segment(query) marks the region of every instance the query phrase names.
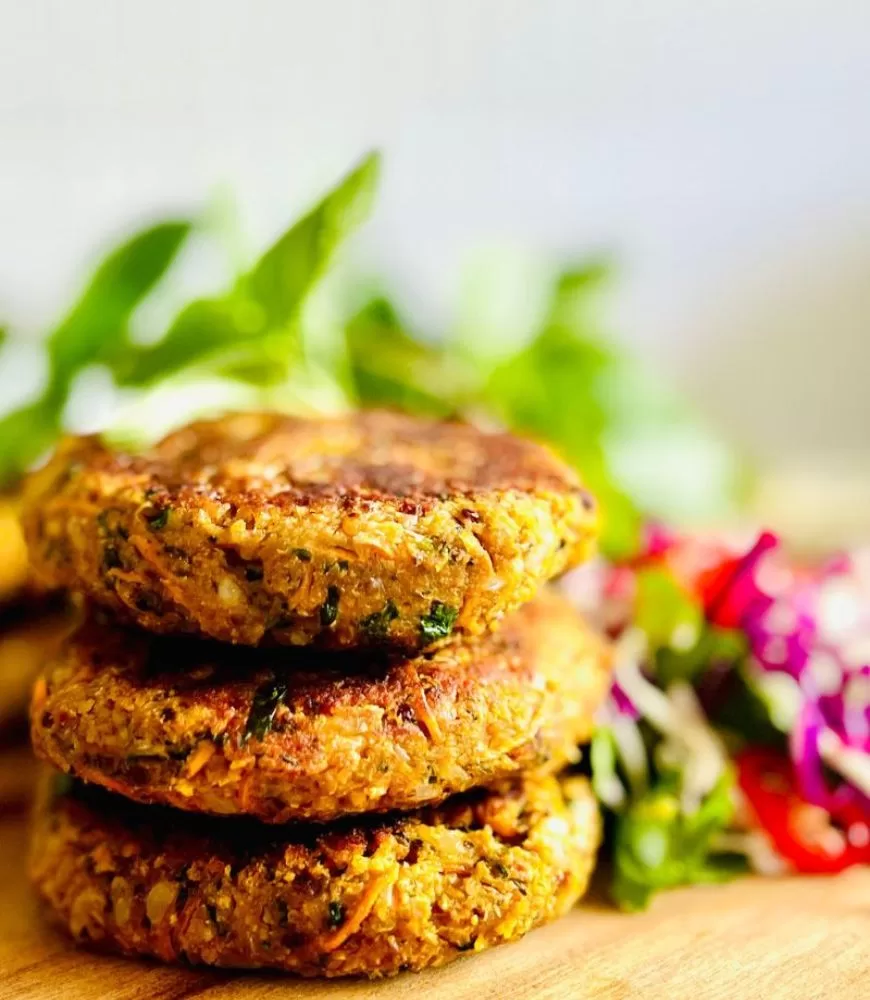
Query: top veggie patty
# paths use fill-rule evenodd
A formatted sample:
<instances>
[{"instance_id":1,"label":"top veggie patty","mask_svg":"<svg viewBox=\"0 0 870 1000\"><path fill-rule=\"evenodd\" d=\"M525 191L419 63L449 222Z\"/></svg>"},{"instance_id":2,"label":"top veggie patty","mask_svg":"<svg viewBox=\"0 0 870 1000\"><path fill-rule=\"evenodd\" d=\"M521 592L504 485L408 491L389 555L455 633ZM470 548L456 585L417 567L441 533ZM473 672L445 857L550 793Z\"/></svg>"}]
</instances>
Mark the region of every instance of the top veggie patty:
<instances>
[{"instance_id":1,"label":"top veggie patty","mask_svg":"<svg viewBox=\"0 0 870 1000\"><path fill-rule=\"evenodd\" d=\"M200 633L225 641L254 646L266 638L283 644L346 647L367 644L420 648L457 630L471 635L489 630L503 614L530 599L543 582L582 561L589 554L597 528L596 507L571 470L544 447L503 433L487 433L467 425L428 421L372 410L336 418L304 419L269 413L238 414L188 425L139 456L113 453L92 438L67 440L45 470L33 477L25 495L24 522L34 568L48 583L82 590L123 617L158 633Z\"/></svg>"}]
</instances>

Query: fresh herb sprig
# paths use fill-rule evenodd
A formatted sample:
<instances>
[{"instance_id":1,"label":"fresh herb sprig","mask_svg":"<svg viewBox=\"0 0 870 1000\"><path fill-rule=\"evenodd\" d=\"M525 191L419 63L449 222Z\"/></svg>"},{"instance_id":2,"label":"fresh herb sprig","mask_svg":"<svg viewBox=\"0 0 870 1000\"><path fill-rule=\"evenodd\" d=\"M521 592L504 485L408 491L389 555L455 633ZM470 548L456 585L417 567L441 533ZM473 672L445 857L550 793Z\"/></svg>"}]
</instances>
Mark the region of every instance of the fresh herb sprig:
<instances>
[{"instance_id":1,"label":"fresh herb sprig","mask_svg":"<svg viewBox=\"0 0 870 1000\"><path fill-rule=\"evenodd\" d=\"M329 266L339 246L365 218L373 202L379 171L379 155L370 153L307 214L287 230L232 286L218 296L198 299L183 307L164 333L148 345L137 344L130 334L130 319L174 263L194 227L190 220L165 221L144 229L105 256L77 303L45 340L48 364L47 382L39 396L0 418L0 489L13 484L62 434L64 413L76 376L94 364L106 367L120 388L142 391L171 379L205 373L217 374L254 384L263 383L264 342L279 337L278 349L267 355L272 369L265 377L279 381L297 357L299 315L305 300Z\"/></svg>"},{"instance_id":2,"label":"fresh herb sprig","mask_svg":"<svg viewBox=\"0 0 870 1000\"><path fill-rule=\"evenodd\" d=\"M75 377L90 365L104 363L125 353L130 347L129 325L132 314L154 288L172 264L190 234L192 223L188 220L170 220L153 225L139 232L112 251L102 260L81 296L68 314L46 338L49 374L39 397L0 418L0 488L13 482L52 444L62 430L62 417Z\"/></svg>"}]
</instances>

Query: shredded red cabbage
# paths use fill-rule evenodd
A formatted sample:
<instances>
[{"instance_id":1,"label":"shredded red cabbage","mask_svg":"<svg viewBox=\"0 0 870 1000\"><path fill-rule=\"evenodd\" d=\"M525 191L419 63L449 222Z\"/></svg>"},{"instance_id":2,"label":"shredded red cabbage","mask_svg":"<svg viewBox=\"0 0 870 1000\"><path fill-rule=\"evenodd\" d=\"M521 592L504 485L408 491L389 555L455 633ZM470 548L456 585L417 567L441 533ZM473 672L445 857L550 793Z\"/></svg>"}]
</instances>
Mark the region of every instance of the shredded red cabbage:
<instances>
[{"instance_id":1,"label":"shredded red cabbage","mask_svg":"<svg viewBox=\"0 0 870 1000\"><path fill-rule=\"evenodd\" d=\"M731 577L738 594L726 590L724 600L742 608L738 623L748 637L752 661L761 671L786 673L797 681L801 705L789 741L801 793L805 799L834 813L854 804L870 815L870 802L866 787L858 787L842 775L833 781L821 741L833 738L836 745L870 755L870 577L865 556L840 555L814 572L798 572L783 565L780 545L769 536L762 536L740 565L753 561L751 571Z\"/></svg>"},{"instance_id":2,"label":"shredded red cabbage","mask_svg":"<svg viewBox=\"0 0 870 1000\"><path fill-rule=\"evenodd\" d=\"M857 806L870 818L870 592L870 551L840 555L811 571L790 561L776 535L764 531L744 550L717 539L678 535L655 523L647 528L644 551L628 565L610 567L600 595L608 617L608 631L615 636L631 624L634 570L651 564L666 566L689 591L697 595L709 624L743 631L748 641L750 665L763 674L786 674L794 680L799 710L789 733L791 755L802 797L834 813ZM623 689L614 682L607 711L637 720L639 712ZM832 748L852 754L848 777L831 760ZM859 756L856 770L855 753L867 755L866 768Z\"/></svg>"},{"instance_id":3,"label":"shredded red cabbage","mask_svg":"<svg viewBox=\"0 0 870 1000\"><path fill-rule=\"evenodd\" d=\"M609 697L612 710L617 714L635 720L640 719L640 713L636 706L628 695L617 681L613 681L611 688Z\"/></svg>"}]
</instances>

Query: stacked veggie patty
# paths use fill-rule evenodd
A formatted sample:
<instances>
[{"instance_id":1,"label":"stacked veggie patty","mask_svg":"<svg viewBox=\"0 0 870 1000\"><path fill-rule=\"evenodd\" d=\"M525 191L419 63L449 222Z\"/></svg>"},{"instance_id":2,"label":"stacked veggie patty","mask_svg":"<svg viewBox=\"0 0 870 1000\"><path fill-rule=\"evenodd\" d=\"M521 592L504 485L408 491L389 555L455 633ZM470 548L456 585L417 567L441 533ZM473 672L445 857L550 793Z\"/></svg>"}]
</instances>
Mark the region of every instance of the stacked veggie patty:
<instances>
[{"instance_id":1,"label":"stacked veggie patty","mask_svg":"<svg viewBox=\"0 0 870 1000\"><path fill-rule=\"evenodd\" d=\"M78 939L130 953L237 967L274 967L306 975L383 975L430 966L519 936L568 909L585 890L598 838L598 812L585 780L557 776L576 759L609 683L609 654L601 641L545 583L588 556L598 527L595 505L568 468L540 445L463 425L368 412L317 421L257 412L192 424L139 456L118 455L91 439L70 440L27 486L24 521L33 566L45 582L83 592L94 603L86 621L56 653L34 690L30 725L36 753L64 774L47 775L37 809L31 861L33 879L58 920Z\"/></svg>"}]
</instances>

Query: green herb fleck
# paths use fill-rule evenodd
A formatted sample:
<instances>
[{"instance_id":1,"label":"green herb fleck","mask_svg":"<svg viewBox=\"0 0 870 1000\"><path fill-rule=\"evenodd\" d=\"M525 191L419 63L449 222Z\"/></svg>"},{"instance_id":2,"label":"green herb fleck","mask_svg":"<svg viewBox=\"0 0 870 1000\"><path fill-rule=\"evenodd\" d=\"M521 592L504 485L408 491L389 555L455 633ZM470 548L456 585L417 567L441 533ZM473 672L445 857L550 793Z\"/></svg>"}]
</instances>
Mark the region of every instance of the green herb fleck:
<instances>
[{"instance_id":1,"label":"green herb fleck","mask_svg":"<svg viewBox=\"0 0 870 1000\"><path fill-rule=\"evenodd\" d=\"M146 515L146 519L150 528L155 531L163 529L167 524L171 508L167 507L152 515Z\"/></svg>"},{"instance_id":2,"label":"green herb fleck","mask_svg":"<svg viewBox=\"0 0 870 1000\"><path fill-rule=\"evenodd\" d=\"M335 930L343 925L345 918L345 907L341 902L331 901L328 905L328 911L327 924L329 928Z\"/></svg>"},{"instance_id":3,"label":"green herb fleck","mask_svg":"<svg viewBox=\"0 0 870 1000\"><path fill-rule=\"evenodd\" d=\"M304 548L294 548L293 553L299 560L303 562L307 562L311 561L311 554L309 550Z\"/></svg>"},{"instance_id":4,"label":"green herb fleck","mask_svg":"<svg viewBox=\"0 0 870 1000\"><path fill-rule=\"evenodd\" d=\"M453 630L458 614L458 610L439 601L432 601L429 614L420 618L420 631L424 639L431 642L448 636Z\"/></svg>"},{"instance_id":5,"label":"green herb fleck","mask_svg":"<svg viewBox=\"0 0 870 1000\"><path fill-rule=\"evenodd\" d=\"M323 571L324 575L328 574L337 569L342 572L347 571L349 564L347 560L337 560L337 561L325 563L323 565Z\"/></svg>"},{"instance_id":6,"label":"green herb fleck","mask_svg":"<svg viewBox=\"0 0 870 1000\"><path fill-rule=\"evenodd\" d=\"M382 639L386 637L391 623L399 617L399 612L392 600L388 600L386 604L382 610L367 616L360 621L360 627L367 636L372 639Z\"/></svg>"},{"instance_id":7,"label":"green herb fleck","mask_svg":"<svg viewBox=\"0 0 870 1000\"><path fill-rule=\"evenodd\" d=\"M279 705L287 693L287 686L284 681L273 679L260 685L255 694L246 724L244 736L245 741L252 737L261 741L271 731L275 714Z\"/></svg>"},{"instance_id":8,"label":"green herb fleck","mask_svg":"<svg viewBox=\"0 0 870 1000\"><path fill-rule=\"evenodd\" d=\"M332 585L328 587L326 601L320 606L320 622L323 627L329 627L336 621L338 614L338 607L340 596L340 591L338 587Z\"/></svg>"}]
</instances>

